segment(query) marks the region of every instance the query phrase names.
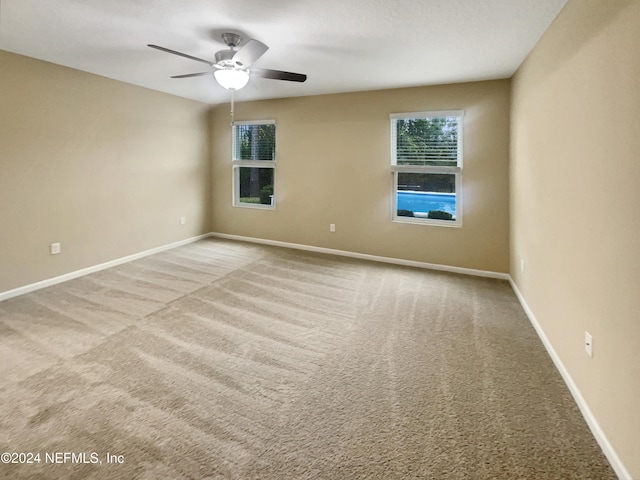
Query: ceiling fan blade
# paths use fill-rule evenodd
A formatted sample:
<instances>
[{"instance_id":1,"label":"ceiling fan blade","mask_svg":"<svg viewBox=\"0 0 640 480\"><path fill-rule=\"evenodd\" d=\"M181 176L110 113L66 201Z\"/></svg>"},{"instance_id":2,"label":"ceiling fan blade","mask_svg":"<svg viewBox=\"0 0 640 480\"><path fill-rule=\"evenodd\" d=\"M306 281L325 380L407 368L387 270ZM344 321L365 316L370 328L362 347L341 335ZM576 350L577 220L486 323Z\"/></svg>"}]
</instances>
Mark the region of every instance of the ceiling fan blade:
<instances>
[{"instance_id":1,"label":"ceiling fan blade","mask_svg":"<svg viewBox=\"0 0 640 480\"><path fill-rule=\"evenodd\" d=\"M248 67L256 61L267 51L269 47L261 42L251 39L238 51L235 54L232 59L233 62L241 67Z\"/></svg>"},{"instance_id":2,"label":"ceiling fan blade","mask_svg":"<svg viewBox=\"0 0 640 480\"><path fill-rule=\"evenodd\" d=\"M265 69L250 69L251 73L257 76L264 78L297 82L303 82L307 80L307 75L303 74L282 71Z\"/></svg>"},{"instance_id":3,"label":"ceiling fan blade","mask_svg":"<svg viewBox=\"0 0 640 480\"><path fill-rule=\"evenodd\" d=\"M158 45L148 44L147 46L164 52L169 53L200 62L204 63L210 66L215 65L212 62L196 57L183 53L159 46Z\"/></svg>"},{"instance_id":4,"label":"ceiling fan blade","mask_svg":"<svg viewBox=\"0 0 640 480\"><path fill-rule=\"evenodd\" d=\"M209 72L203 72L197 73L187 74L172 76L169 78L187 78L201 76L211 75L214 73L211 71Z\"/></svg>"}]
</instances>

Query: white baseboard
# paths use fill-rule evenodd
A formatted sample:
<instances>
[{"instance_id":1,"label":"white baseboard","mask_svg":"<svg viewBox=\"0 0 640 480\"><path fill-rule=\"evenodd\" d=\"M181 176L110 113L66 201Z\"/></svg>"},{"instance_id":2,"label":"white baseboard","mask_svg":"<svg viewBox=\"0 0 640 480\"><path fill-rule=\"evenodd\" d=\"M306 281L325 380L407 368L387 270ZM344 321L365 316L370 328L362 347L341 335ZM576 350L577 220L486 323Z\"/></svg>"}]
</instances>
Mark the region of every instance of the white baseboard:
<instances>
[{"instance_id":1,"label":"white baseboard","mask_svg":"<svg viewBox=\"0 0 640 480\"><path fill-rule=\"evenodd\" d=\"M329 254L374 261L457 273L477 276L509 280L509 274L479 270L391 258L313 246L271 240L218 233L214 232L193 237L116 259L100 264L75 271L0 293L0 301L5 300L63 282L138 259L209 237L216 237L263 244Z\"/></svg>"},{"instance_id":2,"label":"white baseboard","mask_svg":"<svg viewBox=\"0 0 640 480\"><path fill-rule=\"evenodd\" d=\"M508 280L510 279L509 274L504 273L480 270L414 261L393 258L327 248L286 242L250 237L212 232L209 236L219 238L242 241L315 252L373 261L420 268L450 272L468 275Z\"/></svg>"},{"instance_id":3,"label":"white baseboard","mask_svg":"<svg viewBox=\"0 0 640 480\"><path fill-rule=\"evenodd\" d=\"M92 273L145 257L157 253L200 240L209 237L209 233L157 247L141 252L116 259L103 263L41 281L0 293L0 301L1 301L60 283Z\"/></svg>"},{"instance_id":4,"label":"white baseboard","mask_svg":"<svg viewBox=\"0 0 640 480\"><path fill-rule=\"evenodd\" d=\"M596 440L618 477L622 480L633 480L630 474L623 464L601 428L583 396L559 357L553 347L526 301L522 295L513 279L509 276L509 281L530 322L534 328L567 386Z\"/></svg>"}]
</instances>

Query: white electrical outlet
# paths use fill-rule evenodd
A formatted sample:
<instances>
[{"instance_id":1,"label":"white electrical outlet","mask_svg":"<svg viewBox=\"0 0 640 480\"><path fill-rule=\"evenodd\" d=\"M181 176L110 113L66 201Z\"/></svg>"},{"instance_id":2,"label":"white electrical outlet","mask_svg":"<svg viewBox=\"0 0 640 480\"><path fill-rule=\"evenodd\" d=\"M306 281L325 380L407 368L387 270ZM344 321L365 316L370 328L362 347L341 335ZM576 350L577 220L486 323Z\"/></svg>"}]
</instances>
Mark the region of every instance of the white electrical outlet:
<instances>
[{"instance_id":1,"label":"white electrical outlet","mask_svg":"<svg viewBox=\"0 0 640 480\"><path fill-rule=\"evenodd\" d=\"M593 340L591 334L588 333L590 332L585 331L585 336L584 345L585 351L589 357L593 357Z\"/></svg>"},{"instance_id":2,"label":"white electrical outlet","mask_svg":"<svg viewBox=\"0 0 640 480\"><path fill-rule=\"evenodd\" d=\"M61 243L53 243L51 244L50 245L50 254L53 255L60 254L61 252Z\"/></svg>"},{"instance_id":3,"label":"white electrical outlet","mask_svg":"<svg viewBox=\"0 0 640 480\"><path fill-rule=\"evenodd\" d=\"M185 225L186 223L186 218L185 216L181 216L179 221L181 225Z\"/></svg>"},{"instance_id":4,"label":"white electrical outlet","mask_svg":"<svg viewBox=\"0 0 640 480\"><path fill-rule=\"evenodd\" d=\"M521 273L524 273L525 269L525 263L523 258L521 256L520 258L520 267Z\"/></svg>"},{"instance_id":5,"label":"white electrical outlet","mask_svg":"<svg viewBox=\"0 0 640 480\"><path fill-rule=\"evenodd\" d=\"M336 231L336 227L335 224L330 224L329 229L329 231L333 233L334 232Z\"/></svg>"}]
</instances>

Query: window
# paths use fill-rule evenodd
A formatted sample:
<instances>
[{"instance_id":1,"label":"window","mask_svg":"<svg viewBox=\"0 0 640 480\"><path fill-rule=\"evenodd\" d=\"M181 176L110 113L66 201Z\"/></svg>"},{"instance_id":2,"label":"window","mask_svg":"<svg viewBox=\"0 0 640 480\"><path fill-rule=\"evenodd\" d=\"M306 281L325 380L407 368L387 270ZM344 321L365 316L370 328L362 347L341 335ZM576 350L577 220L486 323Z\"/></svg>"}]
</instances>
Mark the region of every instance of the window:
<instances>
[{"instance_id":1,"label":"window","mask_svg":"<svg viewBox=\"0 0 640 480\"><path fill-rule=\"evenodd\" d=\"M394 114L390 115L392 143L391 167L393 175L393 220L412 223L454 226L462 226L462 199L461 194L462 172L462 141L463 111L446 111L442 112L425 112Z\"/></svg>"},{"instance_id":2,"label":"window","mask_svg":"<svg viewBox=\"0 0 640 480\"><path fill-rule=\"evenodd\" d=\"M275 209L275 138L276 126L274 121L257 121L235 122L232 128L233 184L233 205L236 206Z\"/></svg>"}]
</instances>

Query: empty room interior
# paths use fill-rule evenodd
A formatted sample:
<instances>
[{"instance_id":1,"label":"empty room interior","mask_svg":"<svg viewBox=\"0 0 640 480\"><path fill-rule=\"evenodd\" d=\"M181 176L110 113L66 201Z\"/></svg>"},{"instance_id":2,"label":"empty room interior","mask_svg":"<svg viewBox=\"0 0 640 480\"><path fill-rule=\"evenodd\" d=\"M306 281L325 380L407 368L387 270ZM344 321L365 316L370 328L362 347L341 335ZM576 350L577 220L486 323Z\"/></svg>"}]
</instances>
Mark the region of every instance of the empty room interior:
<instances>
[{"instance_id":1,"label":"empty room interior","mask_svg":"<svg viewBox=\"0 0 640 480\"><path fill-rule=\"evenodd\" d=\"M180 2L76 1L0 0L0 478L217 478L640 479L640 55L640 0L477 0L325 1L191 0Z\"/></svg>"}]
</instances>

